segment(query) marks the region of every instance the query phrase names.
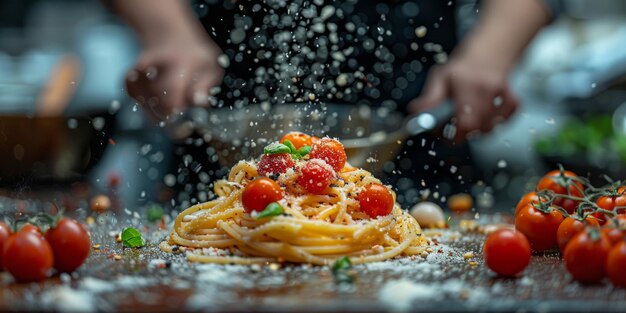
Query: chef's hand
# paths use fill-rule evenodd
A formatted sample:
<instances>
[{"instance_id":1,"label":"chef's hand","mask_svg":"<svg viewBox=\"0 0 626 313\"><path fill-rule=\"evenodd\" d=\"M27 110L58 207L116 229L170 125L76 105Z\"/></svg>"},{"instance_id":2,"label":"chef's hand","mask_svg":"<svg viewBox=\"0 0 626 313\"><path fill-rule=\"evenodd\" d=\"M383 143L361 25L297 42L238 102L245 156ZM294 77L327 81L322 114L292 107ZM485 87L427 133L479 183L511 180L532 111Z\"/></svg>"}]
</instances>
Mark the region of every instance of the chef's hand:
<instances>
[{"instance_id":1,"label":"chef's hand","mask_svg":"<svg viewBox=\"0 0 626 313\"><path fill-rule=\"evenodd\" d=\"M433 67L430 72L424 88L420 97L412 101L409 108L413 112L420 112L429 110L447 100L451 99L455 106L456 134L456 139L461 140L478 133L488 132L496 125L508 119L517 110L518 102L508 83L509 67L496 65L480 56L460 55L451 59L447 64Z\"/></svg>"},{"instance_id":2,"label":"chef's hand","mask_svg":"<svg viewBox=\"0 0 626 313\"><path fill-rule=\"evenodd\" d=\"M411 102L409 109L416 113L427 110L451 98L455 105L455 118L457 122L456 140L465 140L468 134L490 131L495 125L509 118L515 111L518 106L518 101L508 85L508 75L528 43L541 28L549 22L550 14L542 0L501 1L497 0L486 0L483 4L479 23L472 32L455 51L447 64L435 67L430 73L421 96Z\"/></svg>"},{"instance_id":3,"label":"chef's hand","mask_svg":"<svg viewBox=\"0 0 626 313\"><path fill-rule=\"evenodd\" d=\"M155 43L146 45L135 66L128 73L126 77L126 85L129 94L143 105L144 109L159 120L165 120L168 115L182 111L189 104L200 106L207 104L211 88L220 84L223 76L223 70L218 63L217 59L221 52L218 46L209 39L199 40L194 38L187 40L174 39L170 40L164 38Z\"/></svg>"}]
</instances>

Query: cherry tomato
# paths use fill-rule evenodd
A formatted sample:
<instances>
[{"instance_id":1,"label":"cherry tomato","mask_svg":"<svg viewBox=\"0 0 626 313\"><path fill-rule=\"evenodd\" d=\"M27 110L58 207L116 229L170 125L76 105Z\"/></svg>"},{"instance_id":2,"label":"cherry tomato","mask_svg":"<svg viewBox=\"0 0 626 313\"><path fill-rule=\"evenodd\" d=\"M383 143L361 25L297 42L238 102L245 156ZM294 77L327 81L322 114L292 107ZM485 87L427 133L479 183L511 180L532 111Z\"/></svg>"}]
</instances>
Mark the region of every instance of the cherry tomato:
<instances>
[{"instance_id":1,"label":"cherry tomato","mask_svg":"<svg viewBox=\"0 0 626 313\"><path fill-rule=\"evenodd\" d=\"M32 224L28 223L26 223L20 228L19 228L18 232L31 232L37 234L42 235L42 233L40 229L36 226Z\"/></svg>"},{"instance_id":2,"label":"cherry tomato","mask_svg":"<svg viewBox=\"0 0 626 313\"><path fill-rule=\"evenodd\" d=\"M528 204L520 210L515 219L515 225L516 229L524 234L529 241L531 246L534 251L545 251L557 247L557 242L556 235L559 227L564 218L561 213L554 208L549 213L545 213L535 208L535 204Z\"/></svg>"},{"instance_id":3,"label":"cherry tomato","mask_svg":"<svg viewBox=\"0 0 626 313\"><path fill-rule=\"evenodd\" d=\"M61 272L71 272L78 268L85 260L88 257L91 245L89 235L82 225L74 220L66 218L62 218L57 225L46 232L45 237L52 249L54 256L54 268Z\"/></svg>"},{"instance_id":4,"label":"cherry tomato","mask_svg":"<svg viewBox=\"0 0 626 313\"><path fill-rule=\"evenodd\" d=\"M596 201L596 205L601 208L605 210L611 211L615 211L616 207L620 208L617 213L622 215L625 211L624 207L626 207L626 186L622 186L617 189L615 195L607 196L603 196L599 197ZM607 221L607 219L604 213L600 212L597 212L593 214L600 222L603 226Z\"/></svg>"},{"instance_id":5,"label":"cherry tomato","mask_svg":"<svg viewBox=\"0 0 626 313\"><path fill-rule=\"evenodd\" d=\"M575 197L582 197L582 192L584 189L583 185L577 180L578 176L574 173L570 171L565 171L561 174L560 170L554 170L547 173L539 182L537 186L537 190L552 190L557 196L553 203L554 204L561 207L571 214L574 212L579 202L574 200L558 197L558 195L569 195Z\"/></svg>"},{"instance_id":6,"label":"cherry tomato","mask_svg":"<svg viewBox=\"0 0 626 313\"><path fill-rule=\"evenodd\" d=\"M615 245L623 241L624 241L624 233L622 230L615 228L604 228L600 231L608 238L612 245Z\"/></svg>"},{"instance_id":7,"label":"cherry tomato","mask_svg":"<svg viewBox=\"0 0 626 313\"><path fill-rule=\"evenodd\" d=\"M283 198L283 192L281 188L274 180L264 177L256 179L245 186L242 196L242 203L246 212L250 213L254 211L260 212L264 210L268 204L275 202Z\"/></svg>"},{"instance_id":8,"label":"cherry tomato","mask_svg":"<svg viewBox=\"0 0 626 313\"><path fill-rule=\"evenodd\" d=\"M565 248L567 243L577 234L585 229L585 226L590 226L599 227L598 221L594 217L588 216L584 222L577 219L570 217L565 218L558 228L557 233L557 240L560 251L563 252Z\"/></svg>"},{"instance_id":9,"label":"cherry tomato","mask_svg":"<svg viewBox=\"0 0 626 313\"><path fill-rule=\"evenodd\" d=\"M312 137L306 134L299 132L290 132L282 137L280 140L280 143L284 143L287 139L288 140L293 144L296 149L298 149L305 146L311 146L313 142L312 141Z\"/></svg>"},{"instance_id":10,"label":"cherry tomato","mask_svg":"<svg viewBox=\"0 0 626 313\"><path fill-rule=\"evenodd\" d=\"M384 186L378 183L371 183L364 188L357 196L358 202L359 200L360 210L368 214L371 218L375 218L379 216L385 216L390 214L394 206L394 200L390 191Z\"/></svg>"},{"instance_id":11,"label":"cherry tomato","mask_svg":"<svg viewBox=\"0 0 626 313\"><path fill-rule=\"evenodd\" d=\"M286 154L270 154L272 155L263 154L257 166L259 175L280 174L285 173L288 169L294 166L295 164L290 154L284 153Z\"/></svg>"},{"instance_id":12,"label":"cherry tomato","mask_svg":"<svg viewBox=\"0 0 626 313\"><path fill-rule=\"evenodd\" d=\"M10 228L4 223L0 221L0 272L3 268L3 263L1 255L2 250L3 251L5 244L9 238L11 234Z\"/></svg>"},{"instance_id":13,"label":"cherry tomato","mask_svg":"<svg viewBox=\"0 0 626 313\"><path fill-rule=\"evenodd\" d=\"M311 159L302 166L300 176L297 181L299 185L303 187L308 192L314 194L322 194L335 178L335 172L331 166L321 159Z\"/></svg>"},{"instance_id":14,"label":"cherry tomato","mask_svg":"<svg viewBox=\"0 0 626 313\"><path fill-rule=\"evenodd\" d=\"M504 276L514 276L523 271L529 264L531 256L531 250L530 245L526 237L520 232L510 229L500 229L490 234L485 241L483 248L483 254L486 265L493 271L499 275Z\"/></svg>"},{"instance_id":15,"label":"cherry tomato","mask_svg":"<svg viewBox=\"0 0 626 313\"><path fill-rule=\"evenodd\" d=\"M525 206L530 203L538 203L540 199L536 192L532 191L533 192L526 193L520 200L516 206L515 210L515 214L516 216L519 211L519 210ZM542 203L543 202L547 201L545 199L541 199Z\"/></svg>"},{"instance_id":16,"label":"cherry tomato","mask_svg":"<svg viewBox=\"0 0 626 313\"><path fill-rule=\"evenodd\" d=\"M607 260L606 267L606 273L608 277L614 285L624 288L626 288L626 242L621 242L610 250Z\"/></svg>"},{"instance_id":17,"label":"cherry tomato","mask_svg":"<svg viewBox=\"0 0 626 313\"><path fill-rule=\"evenodd\" d=\"M26 282L39 281L45 279L48 275L53 265L53 253L51 248L47 241L41 236L29 231L20 231L10 236L4 247L3 256L3 262L6 269L18 282Z\"/></svg>"},{"instance_id":18,"label":"cherry tomato","mask_svg":"<svg viewBox=\"0 0 626 313\"><path fill-rule=\"evenodd\" d=\"M338 172L343 168L346 163L347 157L343 145L337 140L326 137L321 139L317 142L313 144L310 153L310 159L321 159L325 161L337 172Z\"/></svg>"},{"instance_id":19,"label":"cherry tomato","mask_svg":"<svg viewBox=\"0 0 626 313\"><path fill-rule=\"evenodd\" d=\"M565 248L564 257L566 268L576 281L587 284L598 283L604 278L606 265L608 256L611 246L609 239L598 231L598 229L594 229L590 230L596 234L590 234L588 230L581 232L572 238Z\"/></svg>"}]
</instances>

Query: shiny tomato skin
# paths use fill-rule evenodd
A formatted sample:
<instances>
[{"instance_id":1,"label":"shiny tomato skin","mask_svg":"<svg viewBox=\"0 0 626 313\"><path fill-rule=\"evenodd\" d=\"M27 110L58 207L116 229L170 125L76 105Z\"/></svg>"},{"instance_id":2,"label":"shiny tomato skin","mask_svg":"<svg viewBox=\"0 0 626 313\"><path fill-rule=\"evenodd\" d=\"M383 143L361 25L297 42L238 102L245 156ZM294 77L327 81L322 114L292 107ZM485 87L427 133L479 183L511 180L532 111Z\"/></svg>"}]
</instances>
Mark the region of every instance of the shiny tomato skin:
<instances>
[{"instance_id":1,"label":"shiny tomato skin","mask_svg":"<svg viewBox=\"0 0 626 313\"><path fill-rule=\"evenodd\" d=\"M605 210L611 211L615 211L617 207L620 208L617 213L622 215L626 213L626 209L623 208L626 207L626 186L622 186L617 189L617 195L613 196L603 196L599 197L596 201L596 205L601 208ZM600 222L603 226L608 220L605 214L601 212L597 212L593 214Z\"/></svg>"},{"instance_id":2,"label":"shiny tomato skin","mask_svg":"<svg viewBox=\"0 0 626 313\"><path fill-rule=\"evenodd\" d=\"M606 269L606 273L613 285L621 287L626 289L626 242L622 241L622 242L612 248L609 253L607 260Z\"/></svg>"},{"instance_id":3,"label":"shiny tomato skin","mask_svg":"<svg viewBox=\"0 0 626 313\"><path fill-rule=\"evenodd\" d=\"M326 137L314 143L311 148L310 155L310 159L322 159L331 166L336 172L340 172L346 163L347 157L345 150L342 144L337 140Z\"/></svg>"},{"instance_id":4,"label":"shiny tomato skin","mask_svg":"<svg viewBox=\"0 0 626 313\"><path fill-rule=\"evenodd\" d=\"M53 253L51 248L47 241L41 236L27 230L22 232L18 232L10 236L4 247L3 256L3 262L6 269L15 279L18 282L28 282L41 281L47 277L53 265Z\"/></svg>"},{"instance_id":5,"label":"shiny tomato skin","mask_svg":"<svg viewBox=\"0 0 626 313\"><path fill-rule=\"evenodd\" d=\"M90 251L91 243L88 233L83 226L74 220L67 218L62 218L55 227L51 228L46 232L45 237L53 250L54 258L54 267L57 271L70 273L82 265L88 256Z\"/></svg>"},{"instance_id":6,"label":"shiny tomato skin","mask_svg":"<svg viewBox=\"0 0 626 313\"><path fill-rule=\"evenodd\" d=\"M538 203L540 200L536 192L532 191L525 194L520 200L516 206L515 211L515 215L525 206L528 204L533 203ZM545 202L543 199L541 201Z\"/></svg>"},{"instance_id":7,"label":"shiny tomato skin","mask_svg":"<svg viewBox=\"0 0 626 313\"><path fill-rule=\"evenodd\" d=\"M624 231L621 230L616 228L604 228L600 230L609 240L612 245L615 245L623 241L624 241L624 235L625 237Z\"/></svg>"},{"instance_id":8,"label":"shiny tomato skin","mask_svg":"<svg viewBox=\"0 0 626 313\"><path fill-rule=\"evenodd\" d=\"M283 154L271 154L269 155L265 154L261 156L260 160L257 165L257 170L260 175L281 174L285 173L289 168L294 167L295 164L290 154L285 153Z\"/></svg>"},{"instance_id":9,"label":"shiny tomato skin","mask_svg":"<svg viewBox=\"0 0 626 313\"><path fill-rule=\"evenodd\" d=\"M606 274L606 265L611 245L609 239L599 232L597 240L593 240L587 231L583 231L572 238L565 248L564 255L564 259L567 270L575 280L585 284L592 284L601 282Z\"/></svg>"},{"instance_id":10,"label":"shiny tomato skin","mask_svg":"<svg viewBox=\"0 0 626 313\"><path fill-rule=\"evenodd\" d=\"M42 235L42 233L40 229L36 226L32 224L28 223L26 223L17 231L20 232L31 232L37 234Z\"/></svg>"},{"instance_id":11,"label":"shiny tomato skin","mask_svg":"<svg viewBox=\"0 0 626 313\"><path fill-rule=\"evenodd\" d=\"M283 143L287 140L288 140L293 144L296 149L298 149L305 146L311 146L313 142L312 141L312 137L308 135L301 132L290 132L282 137L279 142Z\"/></svg>"},{"instance_id":12,"label":"shiny tomato skin","mask_svg":"<svg viewBox=\"0 0 626 313\"><path fill-rule=\"evenodd\" d=\"M297 181L298 185L304 188L308 193L315 194L322 194L328 187L335 178L336 174L332 167L324 161L320 159L311 159L304 164L300 170L300 175Z\"/></svg>"},{"instance_id":13,"label":"shiny tomato skin","mask_svg":"<svg viewBox=\"0 0 626 313\"><path fill-rule=\"evenodd\" d=\"M395 203L393 196L387 188L381 184L377 183L371 183L364 188L357 196L361 211L366 213L372 218L389 215L391 213Z\"/></svg>"},{"instance_id":14,"label":"shiny tomato skin","mask_svg":"<svg viewBox=\"0 0 626 313\"><path fill-rule=\"evenodd\" d=\"M529 243L525 236L520 232L510 229L500 229L490 234L485 241L483 248L483 253L485 264L498 275L506 277L512 277L523 271L529 264L531 257L531 248Z\"/></svg>"},{"instance_id":15,"label":"shiny tomato skin","mask_svg":"<svg viewBox=\"0 0 626 313\"><path fill-rule=\"evenodd\" d=\"M582 191L584 191L584 187L580 182L575 180L579 177L573 172L565 170L562 177L559 170L553 170L544 175L537 185L537 190L552 190L557 196L553 203L553 204L561 207L571 214L574 212L579 203L578 201L558 197L558 195L569 195L575 197L582 197Z\"/></svg>"},{"instance_id":16,"label":"shiny tomato skin","mask_svg":"<svg viewBox=\"0 0 626 313\"><path fill-rule=\"evenodd\" d=\"M264 210L268 204L278 201L283 198L283 192L280 186L273 180L269 178L264 177L258 178L250 182L246 185L242 194L242 203L246 212L250 213L253 211L260 212Z\"/></svg>"},{"instance_id":17,"label":"shiny tomato skin","mask_svg":"<svg viewBox=\"0 0 626 313\"><path fill-rule=\"evenodd\" d=\"M585 226L599 227L598 221L594 217L588 216L584 222L570 217L565 218L558 228L557 233L557 240L560 251L563 253L566 246L569 241L577 234L585 229Z\"/></svg>"},{"instance_id":18,"label":"shiny tomato skin","mask_svg":"<svg viewBox=\"0 0 626 313\"><path fill-rule=\"evenodd\" d=\"M543 251L552 249L558 246L556 235L559 227L564 218L563 218L562 214L555 209L548 213L544 213L535 208L533 204L529 204L520 210L515 219L515 228L519 231L524 234L530 243L532 250L537 251Z\"/></svg>"},{"instance_id":19,"label":"shiny tomato skin","mask_svg":"<svg viewBox=\"0 0 626 313\"><path fill-rule=\"evenodd\" d=\"M2 271L4 267L3 264L2 252L6 243L8 240L11 234L10 228L3 222L0 222L0 271Z\"/></svg>"}]
</instances>

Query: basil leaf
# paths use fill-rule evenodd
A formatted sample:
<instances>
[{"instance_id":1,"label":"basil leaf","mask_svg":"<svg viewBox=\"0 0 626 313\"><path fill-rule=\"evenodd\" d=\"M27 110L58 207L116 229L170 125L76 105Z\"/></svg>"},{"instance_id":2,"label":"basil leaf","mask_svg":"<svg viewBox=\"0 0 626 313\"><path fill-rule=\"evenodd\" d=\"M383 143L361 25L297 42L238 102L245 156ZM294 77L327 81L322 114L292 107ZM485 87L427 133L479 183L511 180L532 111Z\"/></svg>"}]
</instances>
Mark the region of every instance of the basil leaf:
<instances>
[{"instance_id":1,"label":"basil leaf","mask_svg":"<svg viewBox=\"0 0 626 313\"><path fill-rule=\"evenodd\" d=\"M256 216L255 219L257 219L276 216L280 215L284 213L284 210L281 205L275 202L271 202L273 203L268 204L265 209Z\"/></svg>"},{"instance_id":2,"label":"basil leaf","mask_svg":"<svg viewBox=\"0 0 626 313\"><path fill-rule=\"evenodd\" d=\"M141 234L137 229L131 227L124 229L124 230L121 235L122 242L124 246L128 247L133 248L141 247L145 245L145 241Z\"/></svg>"},{"instance_id":3,"label":"basil leaf","mask_svg":"<svg viewBox=\"0 0 626 313\"><path fill-rule=\"evenodd\" d=\"M287 146L283 144L277 143L279 142L274 142L264 148L264 154L276 154L291 153L291 149Z\"/></svg>"},{"instance_id":4,"label":"basil leaf","mask_svg":"<svg viewBox=\"0 0 626 313\"><path fill-rule=\"evenodd\" d=\"M295 153L297 149L295 147L291 142L290 140L286 140L282 143L290 149L290 152L288 152L292 154Z\"/></svg>"},{"instance_id":5,"label":"basil leaf","mask_svg":"<svg viewBox=\"0 0 626 313\"><path fill-rule=\"evenodd\" d=\"M154 205L147 210L146 215L149 222L155 222L159 221L163 217L164 213L162 208L158 205Z\"/></svg>"},{"instance_id":6,"label":"basil leaf","mask_svg":"<svg viewBox=\"0 0 626 313\"><path fill-rule=\"evenodd\" d=\"M301 157L302 157L310 153L311 149L311 147L309 146L304 146L300 148L295 152Z\"/></svg>"},{"instance_id":7,"label":"basil leaf","mask_svg":"<svg viewBox=\"0 0 626 313\"><path fill-rule=\"evenodd\" d=\"M352 264L348 257L345 256L336 260L332 267L332 272L335 279L337 283L353 283L354 279L352 272L351 274Z\"/></svg>"}]
</instances>

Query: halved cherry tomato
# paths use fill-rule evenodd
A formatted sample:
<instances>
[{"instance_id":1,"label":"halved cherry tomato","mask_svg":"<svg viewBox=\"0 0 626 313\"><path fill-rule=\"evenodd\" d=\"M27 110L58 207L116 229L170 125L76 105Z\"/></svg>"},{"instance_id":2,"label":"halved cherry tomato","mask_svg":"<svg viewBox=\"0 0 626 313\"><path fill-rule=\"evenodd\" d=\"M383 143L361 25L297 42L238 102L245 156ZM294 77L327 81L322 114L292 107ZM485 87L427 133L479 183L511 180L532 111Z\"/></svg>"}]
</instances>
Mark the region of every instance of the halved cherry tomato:
<instances>
[{"instance_id":1,"label":"halved cherry tomato","mask_svg":"<svg viewBox=\"0 0 626 313\"><path fill-rule=\"evenodd\" d=\"M11 235L5 245L3 253L3 263L8 272L19 282L30 282L43 280L47 277L53 265L53 253L51 248L47 241L42 236L30 231L21 231Z\"/></svg>"},{"instance_id":2,"label":"halved cherry tomato","mask_svg":"<svg viewBox=\"0 0 626 313\"><path fill-rule=\"evenodd\" d=\"M532 191L525 194L520 200L516 206L515 210L515 214L516 216L519 211L519 210L525 206L530 203L537 203L540 201L539 197L536 192ZM544 202L546 201L545 199L541 199L543 203Z\"/></svg>"},{"instance_id":3,"label":"halved cherry tomato","mask_svg":"<svg viewBox=\"0 0 626 313\"><path fill-rule=\"evenodd\" d=\"M393 196L389 190L384 186L378 183L371 183L364 188L357 196L358 202L359 200L360 210L368 214L371 218L375 218L379 216L385 216L390 214L394 206L394 201Z\"/></svg>"},{"instance_id":4,"label":"halved cherry tomato","mask_svg":"<svg viewBox=\"0 0 626 313\"><path fill-rule=\"evenodd\" d=\"M608 277L614 285L624 288L626 288L626 242L622 241L622 242L612 248L611 249L608 256L606 266L606 272Z\"/></svg>"},{"instance_id":5,"label":"halved cherry tomato","mask_svg":"<svg viewBox=\"0 0 626 313\"><path fill-rule=\"evenodd\" d=\"M574 218L570 217L565 218L558 228L557 233L557 240L560 251L563 252L568 242L577 234L585 229L585 226L600 227L598 222L593 216L588 216L584 222Z\"/></svg>"},{"instance_id":6,"label":"halved cherry tomato","mask_svg":"<svg viewBox=\"0 0 626 313\"><path fill-rule=\"evenodd\" d=\"M489 268L499 275L504 276L514 276L523 271L529 264L531 256L531 250L529 242L521 232L510 229L500 229L490 234L484 243L483 250L484 261Z\"/></svg>"},{"instance_id":7,"label":"halved cherry tomato","mask_svg":"<svg viewBox=\"0 0 626 313\"><path fill-rule=\"evenodd\" d=\"M587 284L598 283L605 277L607 260L611 246L609 239L597 229L592 229L588 231L581 232L572 238L565 248L564 257L566 267L568 271L576 281Z\"/></svg>"},{"instance_id":8,"label":"halved cherry tomato","mask_svg":"<svg viewBox=\"0 0 626 313\"><path fill-rule=\"evenodd\" d=\"M571 214L573 213L578 205L579 201L558 197L558 195L567 195L575 197L582 197L582 193L584 190L584 186L577 180L578 176L573 172L565 170L562 174L560 170L554 170L547 173L539 182L537 186L537 190L552 190L557 196L553 203L554 204L561 207Z\"/></svg>"},{"instance_id":9,"label":"halved cherry tomato","mask_svg":"<svg viewBox=\"0 0 626 313\"><path fill-rule=\"evenodd\" d=\"M264 177L258 178L252 181L245 186L242 196L242 203L246 212L250 213L254 211L260 212L264 210L268 204L275 202L283 198L283 192L281 188L274 180Z\"/></svg>"},{"instance_id":10,"label":"halved cherry tomato","mask_svg":"<svg viewBox=\"0 0 626 313\"><path fill-rule=\"evenodd\" d=\"M286 172L290 168L294 166L295 164L290 154L285 153L283 154L272 154L268 155L266 154L262 155L258 163L257 168L259 175L281 174Z\"/></svg>"},{"instance_id":11,"label":"halved cherry tomato","mask_svg":"<svg viewBox=\"0 0 626 313\"><path fill-rule=\"evenodd\" d=\"M4 248L5 244L9 238L11 234L10 228L4 223L0 221L0 271L2 271L4 267L3 265L2 256L2 252Z\"/></svg>"},{"instance_id":12,"label":"halved cherry tomato","mask_svg":"<svg viewBox=\"0 0 626 313\"><path fill-rule=\"evenodd\" d=\"M290 132L282 137L280 140L280 143L284 143L287 139L288 140L293 144L296 149L298 149L304 146L311 146L313 142L312 141L312 137L306 134L299 132Z\"/></svg>"},{"instance_id":13,"label":"halved cherry tomato","mask_svg":"<svg viewBox=\"0 0 626 313\"><path fill-rule=\"evenodd\" d=\"M515 225L516 229L524 234L530 242L531 248L535 251L544 251L557 247L557 242L556 235L559 227L564 218L562 214L553 207L549 213L545 213L534 207L536 204L528 204L520 210L515 219Z\"/></svg>"},{"instance_id":14,"label":"halved cherry tomato","mask_svg":"<svg viewBox=\"0 0 626 313\"><path fill-rule=\"evenodd\" d=\"M322 194L335 178L335 170L323 160L319 159L311 159L304 164L300 170L300 176L296 182L308 192L314 194Z\"/></svg>"},{"instance_id":15,"label":"halved cherry tomato","mask_svg":"<svg viewBox=\"0 0 626 313\"><path fill-rule=\"evenodd\" d=\"M607 196L603 196L599 197L596 201L596 205L602 209L610 211L615 211L618 207L616 214L622 214L626 212L626 186L621 186L616 190L614 195ZM604 213L600 212L597 212L593 214L600 222L603 226L606 223L607 219Z\"/></svg>"},{"instance_id":16,"label":"halved cherry tomato","mask_svg":"<svg viewBox=\"0 0 626 313\"><path fill-rule=\"evenodd\" d=\"M45 237L52 249L54 256L54 268L61 272L71 272L78 268L85 260L88 257L91 245L89 235L82 225L74 220L66 218L62 218L57 225L46 232Z\"/></svg>"},{"instance_id":17,"label":"halved cherry tomato","mask_svg":"<svg viewBox=\"0 0 626 313\"><path fill-rule=\"evenodd\" d=\"M326 137L321 139L317 142L313 144L310 153L310 159L321 159L330 165L337 172L341 171L346 163L347 158L346 153L342 144L337 140Z\"/></svg>"}]
</instances>

